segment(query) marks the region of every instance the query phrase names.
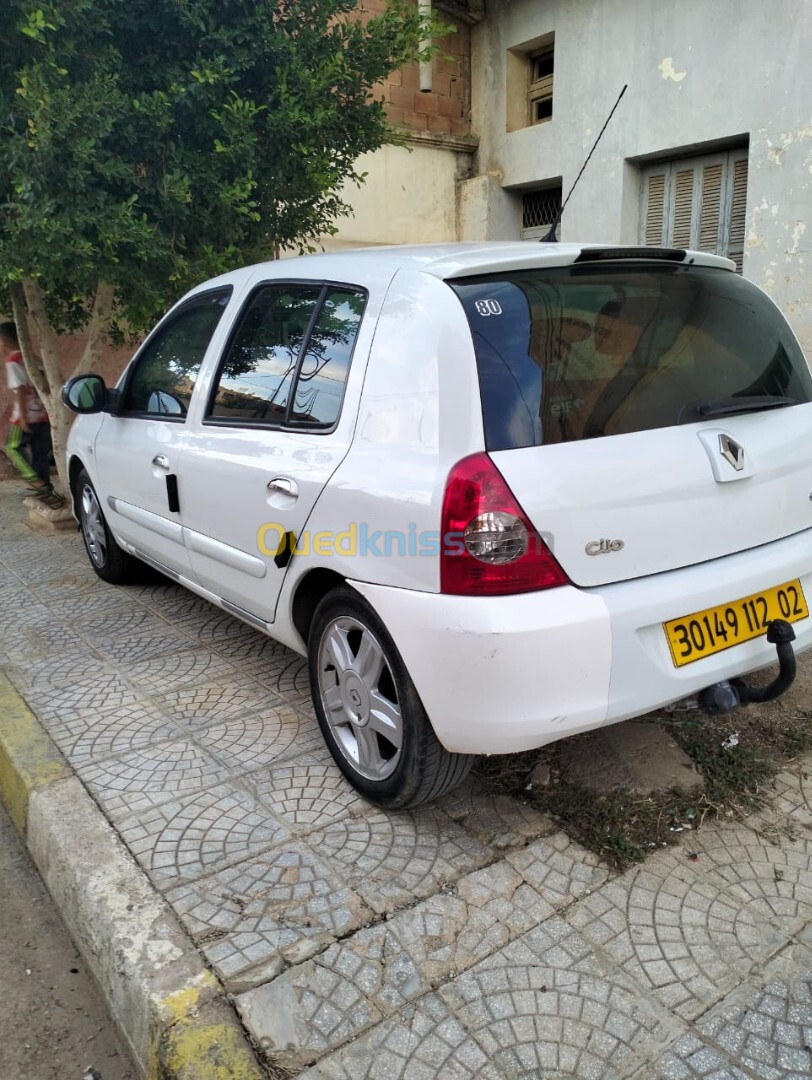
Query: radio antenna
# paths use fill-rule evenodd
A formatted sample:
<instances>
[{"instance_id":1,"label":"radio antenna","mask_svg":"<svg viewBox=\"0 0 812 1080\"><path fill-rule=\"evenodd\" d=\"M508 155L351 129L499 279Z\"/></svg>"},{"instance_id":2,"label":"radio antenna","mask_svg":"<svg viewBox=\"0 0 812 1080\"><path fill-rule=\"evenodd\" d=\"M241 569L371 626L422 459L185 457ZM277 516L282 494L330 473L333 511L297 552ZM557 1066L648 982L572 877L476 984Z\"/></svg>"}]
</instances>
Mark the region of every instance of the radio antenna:
<instances>
[{"instance_id":1,"label":"radio antenna","mask_svg":"<svg viewBox=\"0 0 812 1080\"><path fill-rule=\"evenodd\" d=\"M557 242L556 232L567 204L581 176L585 170L595 150L622 98L629 84L624 84L616 101L580 170L554 220L547 234L539 242Z\"/></svg>"}]
</instances>

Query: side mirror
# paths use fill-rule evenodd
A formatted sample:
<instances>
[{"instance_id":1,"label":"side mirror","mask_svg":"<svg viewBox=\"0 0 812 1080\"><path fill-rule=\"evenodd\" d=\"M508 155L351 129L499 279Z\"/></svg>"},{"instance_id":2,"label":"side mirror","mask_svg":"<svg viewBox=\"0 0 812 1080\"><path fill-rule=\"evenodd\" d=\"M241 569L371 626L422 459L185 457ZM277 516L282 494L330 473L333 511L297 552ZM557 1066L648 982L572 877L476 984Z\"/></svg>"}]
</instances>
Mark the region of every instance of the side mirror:
<instances>
[{"instance_id":1,"label":"side mirror","mask_svg":"<svg viewBox=\"0 0 812 1080\"><path fill-rule=\"evenodd\" d=\"M89 413L96 413L104 411L107 401L107 391L103 378L95 374L88 374L75 377L68 381L62 389L61 398L63 404L73 412L82 414Z\"/></svg>"}]
</instances>

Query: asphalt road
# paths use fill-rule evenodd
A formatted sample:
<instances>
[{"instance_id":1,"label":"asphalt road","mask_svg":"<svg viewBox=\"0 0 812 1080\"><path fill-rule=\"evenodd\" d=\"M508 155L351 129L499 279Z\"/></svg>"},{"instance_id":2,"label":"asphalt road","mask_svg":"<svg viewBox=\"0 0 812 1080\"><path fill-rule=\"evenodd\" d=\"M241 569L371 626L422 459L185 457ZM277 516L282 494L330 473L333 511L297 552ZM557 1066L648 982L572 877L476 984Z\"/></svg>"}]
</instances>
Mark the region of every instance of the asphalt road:
<instances>
[{"instance_id":1,"label":"asphalt road","mask_svg":"<svg viewBox=\"0 0 812 1080\"><path fill-rule=\"evenodd\" d=\"M136 1080L136 1073L96 987L72 943L37 872L0 804L0 1021L0 1078L11 1080Z\"/></svg>"}]
</instances>

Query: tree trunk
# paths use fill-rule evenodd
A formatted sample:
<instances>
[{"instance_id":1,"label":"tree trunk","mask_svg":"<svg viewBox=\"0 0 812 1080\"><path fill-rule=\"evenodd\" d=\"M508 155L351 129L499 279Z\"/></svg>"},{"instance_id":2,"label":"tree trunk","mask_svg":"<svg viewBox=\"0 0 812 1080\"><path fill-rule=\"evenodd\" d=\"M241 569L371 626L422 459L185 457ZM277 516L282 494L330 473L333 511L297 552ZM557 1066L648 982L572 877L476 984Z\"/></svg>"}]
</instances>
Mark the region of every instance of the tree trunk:
<instances>
[{"instance_id":1,"label":"tree trunk","mask_svg":"<svg viewBox=\"0 0 812 1080\"><path fill-rule=\"evenodd\" d=\"M67 468L66 449L68 436L74 417L72 413L57 398L56 402L52 402L48 407L51 426L51 432L53 451L58 473L58 482L54 485L62 495L69 497L69 483L67 475Z\"/></svg>"},{"instance_id":2,"label":"tree trunk","mask_svg":"<svg viewBox=\"0 0 812 1080\"><path fill-rule=\"evenodd\" d=\"M54 455L58 476L55 486L64 496L70 491L67 473L66 446L73 415L61 402L62 377L58 338L47 312L45 301L39 281L26 278L22 284L11 285L13 310L25 366L32 384L47 410L50 420ZM101 345L108 328L114 300L114 288L106 283L98 283L87 329L87 339L84 351L73 372L73 376L89 372L99 358ZM41 358L33 347L32 336L37 338L41 352Z\"/></svg>"}]
</instances>

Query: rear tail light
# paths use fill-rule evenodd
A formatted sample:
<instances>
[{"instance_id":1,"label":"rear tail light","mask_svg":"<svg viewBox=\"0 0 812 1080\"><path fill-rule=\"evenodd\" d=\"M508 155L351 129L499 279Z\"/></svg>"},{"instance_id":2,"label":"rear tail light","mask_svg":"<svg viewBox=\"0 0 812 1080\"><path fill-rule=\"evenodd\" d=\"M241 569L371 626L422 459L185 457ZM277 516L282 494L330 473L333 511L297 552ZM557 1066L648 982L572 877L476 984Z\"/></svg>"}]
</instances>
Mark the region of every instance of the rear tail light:
<instances>
[{"instance_id":1,"label":"rear tail light","mask_svg":"<svg viewBox=\"0 0 812 1080\"><path fill-rule=\"evenodd\" d=\"M452 468L446 484L442 514L441 591L446 594L465 595L503 595L539 590L566 584L568 579L513 495L504 479L487 454L481 453L463 459Z\"/></svg>"}]
</instances>

